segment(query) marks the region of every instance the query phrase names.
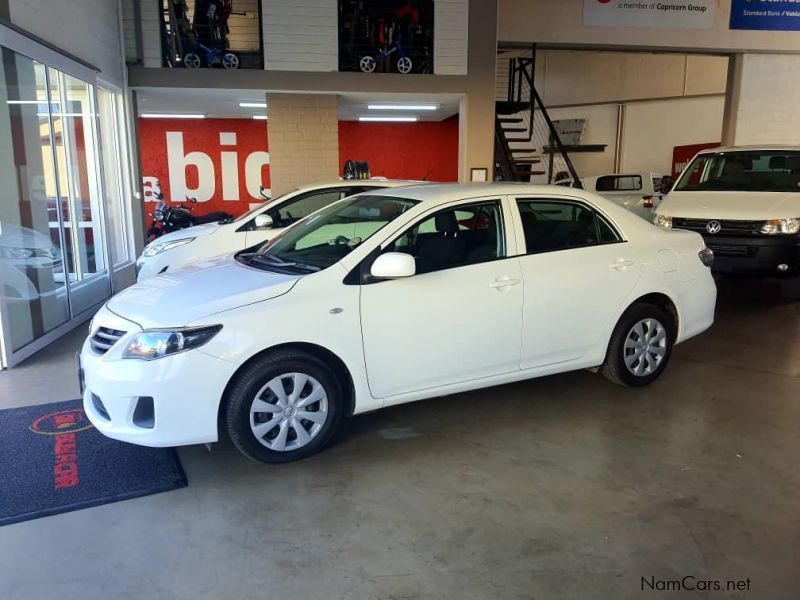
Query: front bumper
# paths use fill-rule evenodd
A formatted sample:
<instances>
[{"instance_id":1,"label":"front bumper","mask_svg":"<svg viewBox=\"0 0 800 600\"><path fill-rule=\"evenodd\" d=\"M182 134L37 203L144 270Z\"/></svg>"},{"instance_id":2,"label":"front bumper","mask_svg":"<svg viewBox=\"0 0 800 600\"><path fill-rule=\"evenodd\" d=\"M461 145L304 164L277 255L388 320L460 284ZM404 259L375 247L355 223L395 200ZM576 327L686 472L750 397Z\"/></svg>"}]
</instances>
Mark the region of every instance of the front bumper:
<instances>
[{"instance_id":1,"label":"front bumper","mask_svg":"<svg viewBox=\"0 0 800 600\"><path fill-rule=\"evenodd\" d=\"M715 259L711 272L718 274L731 274L752 276L789 278L800 276L800 239L796 236L743 236L703 235L705 243L714 253Z\"/></svg>"},{"instance_id":2,"label":"front bumper","mask_svg":"<svg viewBox=\"0 0 800 600\"><path fill-rule=\"evenodd\" d=\"M128 332L105 354L98 354L91 346L88 337L79 355L84 377L83 403L86 414L97 429L110 438L145 446L164 447L215 442L218 437L218 408L226 385L233 373L233 364L204 354L199 350L191 350L153 361L144 361L121 358L122 349L139 328L127 321L122 322L117 318L110 322L102 317L109 311L102 310L95 318L94 327L104 326Z\"/></svg>"}]
</instances>

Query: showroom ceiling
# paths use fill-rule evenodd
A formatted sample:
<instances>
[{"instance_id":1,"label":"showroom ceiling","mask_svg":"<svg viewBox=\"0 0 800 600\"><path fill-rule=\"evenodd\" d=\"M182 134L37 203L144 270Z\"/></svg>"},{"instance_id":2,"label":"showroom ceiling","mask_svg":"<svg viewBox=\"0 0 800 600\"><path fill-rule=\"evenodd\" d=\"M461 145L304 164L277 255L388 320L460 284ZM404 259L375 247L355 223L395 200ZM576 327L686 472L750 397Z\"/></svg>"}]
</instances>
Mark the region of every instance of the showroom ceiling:
<instances>
[{"instance_id":1,"label":"showroom ceiling","mask_svg":"<svg viewBox=\"0 0 800 600\"><path fill-rule=\"evenodd\" d=\"M201 115L208 118L250 118L256 115L263 115L266 109L257 105L265 103L264 93L252 90L195 90L180 88L150 88L138 90L138 106L139 114ZM339 114L341 120L357 120L361 117L373 118L378 117L407 119L413 117L420 121L440 121L458 114L459 95L433 94L426 95L414 94L367 94L345 93L340 95Z\"/></svg>"}]
</instances>

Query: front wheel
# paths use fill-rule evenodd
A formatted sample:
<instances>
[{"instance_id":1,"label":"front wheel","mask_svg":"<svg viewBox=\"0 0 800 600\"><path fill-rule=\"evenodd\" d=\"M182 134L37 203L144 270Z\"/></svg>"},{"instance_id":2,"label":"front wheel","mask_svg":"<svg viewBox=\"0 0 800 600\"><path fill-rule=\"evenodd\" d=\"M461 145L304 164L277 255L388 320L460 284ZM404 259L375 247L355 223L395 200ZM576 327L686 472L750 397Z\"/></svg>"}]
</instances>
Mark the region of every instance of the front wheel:
<instances>
[{"instance_id":1,"label":"front wheel","mask_svg":"<svg viewBox=\"0 0 800 600\"><path fill-rule=\"evenodd\" d=\"M321 450L335 433L341 419L342 392L337 378L326 364L312 355L297 351L285 351L269 354L256 360L238 376L226 400L226 424L231 441L241 453L252 460L268 463L284 463L305 458Z\"/></svg>"},{"instance_id":2,"label":"front wheel","mask_svg":"<svg viewBox=\"0 0 800 600\"><path fill-rule=\"evenodd\" d=\"M623 314L613 332L607 353L606 360L601 369L601 373L612 382L625 386L638 387L650 384L660 376L668 364L676 335L674 320L667 311L656 305L641 303L630 308Z\"/></svg>"},{"instance_id":3,"label":"front wheel","mask_svg":"<svg viewBox=\"0 0 800 600\"><path fill-rule=\"evenodd\" d=\"M360 65L360 69L364 72L370 73L374 71L377 65L375 59L370 56L365 56L361 58L359 65Z\"/></svg>"}]
</instances>

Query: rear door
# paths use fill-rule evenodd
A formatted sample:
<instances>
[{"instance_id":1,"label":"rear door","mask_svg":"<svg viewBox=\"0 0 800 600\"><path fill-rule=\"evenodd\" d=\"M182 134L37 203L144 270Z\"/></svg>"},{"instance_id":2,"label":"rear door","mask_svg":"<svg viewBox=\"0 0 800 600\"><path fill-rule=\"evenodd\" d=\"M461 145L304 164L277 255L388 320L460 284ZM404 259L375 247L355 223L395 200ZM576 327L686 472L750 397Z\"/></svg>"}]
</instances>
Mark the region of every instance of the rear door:
<instances>
[{"instance_id":1,"label":"rear door","mask_svg":"<svg viewBox=\"0 0 800 600\"><path fill-rule=\"evenodd\" d=\"M642 268L633 250L610 220L587 203L577 199L520 196L516 198L518 226L518 236L523 240L520 261L524 284L523 331L521 368L525 369L579 359L599 342L609 323L638 280Z\"/></svg>"}]
</instances>

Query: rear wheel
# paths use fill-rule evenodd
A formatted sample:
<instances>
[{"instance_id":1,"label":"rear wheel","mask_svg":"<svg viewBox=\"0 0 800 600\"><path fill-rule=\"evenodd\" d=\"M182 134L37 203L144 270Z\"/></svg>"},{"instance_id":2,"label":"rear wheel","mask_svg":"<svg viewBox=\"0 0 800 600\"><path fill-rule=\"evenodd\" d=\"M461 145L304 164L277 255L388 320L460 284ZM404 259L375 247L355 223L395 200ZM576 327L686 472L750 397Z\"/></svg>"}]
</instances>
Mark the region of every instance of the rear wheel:
<instances>
[{"instance_id":1,"label":"rear wheel","mask_svg":"<svg viewBox=\"0 0 800 600\"><path fill-rule=\"evenodd\" d=\"M359 65L361 70L364 72L370 73L374 71L377 65L375 59L370 56L365 56L361 58Z\"/></svg>"},{"instance_id":2,"label":"rear wheel","mask_svg":"<svg viewBox=\"0 0 800 600\"><path fill-rule=\"evenodd\" d=\"M602 374L612 382L622 385L636 387L650 384L660 376L668 364L675 338L675 325L673 317L664 309L653 304L641 303L631 307L623 314L613 332L607 354L606 360L601 369Z\"/></svg>"},{"instance_id":3,"label":"rear wheel","mask_svg":"<svg viewBox=\"0 0 800 600\"><path fill-rule=\"evenodd\" d=\"M195 53L187 53L184 57L184 64L186 68L196 69L201 67L201 59L199 55Z\"/></svg>"},{"instance_id":4,"label":"rear wheel","mask_svg":"<svg viewBox=\"0 0 800 600\"><path fill-rule=\"evenodd\" d=\"M240 65L239 59L237 55L233 53L228 52L222 55L222 62L223 68L228 69L238 69Z\"/></svg>"},{"instance_id":5,"label":"rear wheel","mask_svg":"<svg viewBox=\"0 0 800 600\"><path fill-rule=\"evenodd\" d=\"M800 300L800 277L793 277L795 278L781 280L781 294L784 299L791 300Z\"/></svg>"},{"instance_id":6,"label":"rear wheel","mask_svg":"<svg viewBox=\"0 0 800 600\"><path fill-rule=\"evenodd\" d=\"M285 351L267 355L254 361L237 378L227 398L226 415L227 430L233 443L240 452L252 460L269 463L282 463L302 459L315 453L325 446L337 429L341 418L342 394L338 380L327 365L312 355L297 351Z\"/></svg>"}]
</instances>

